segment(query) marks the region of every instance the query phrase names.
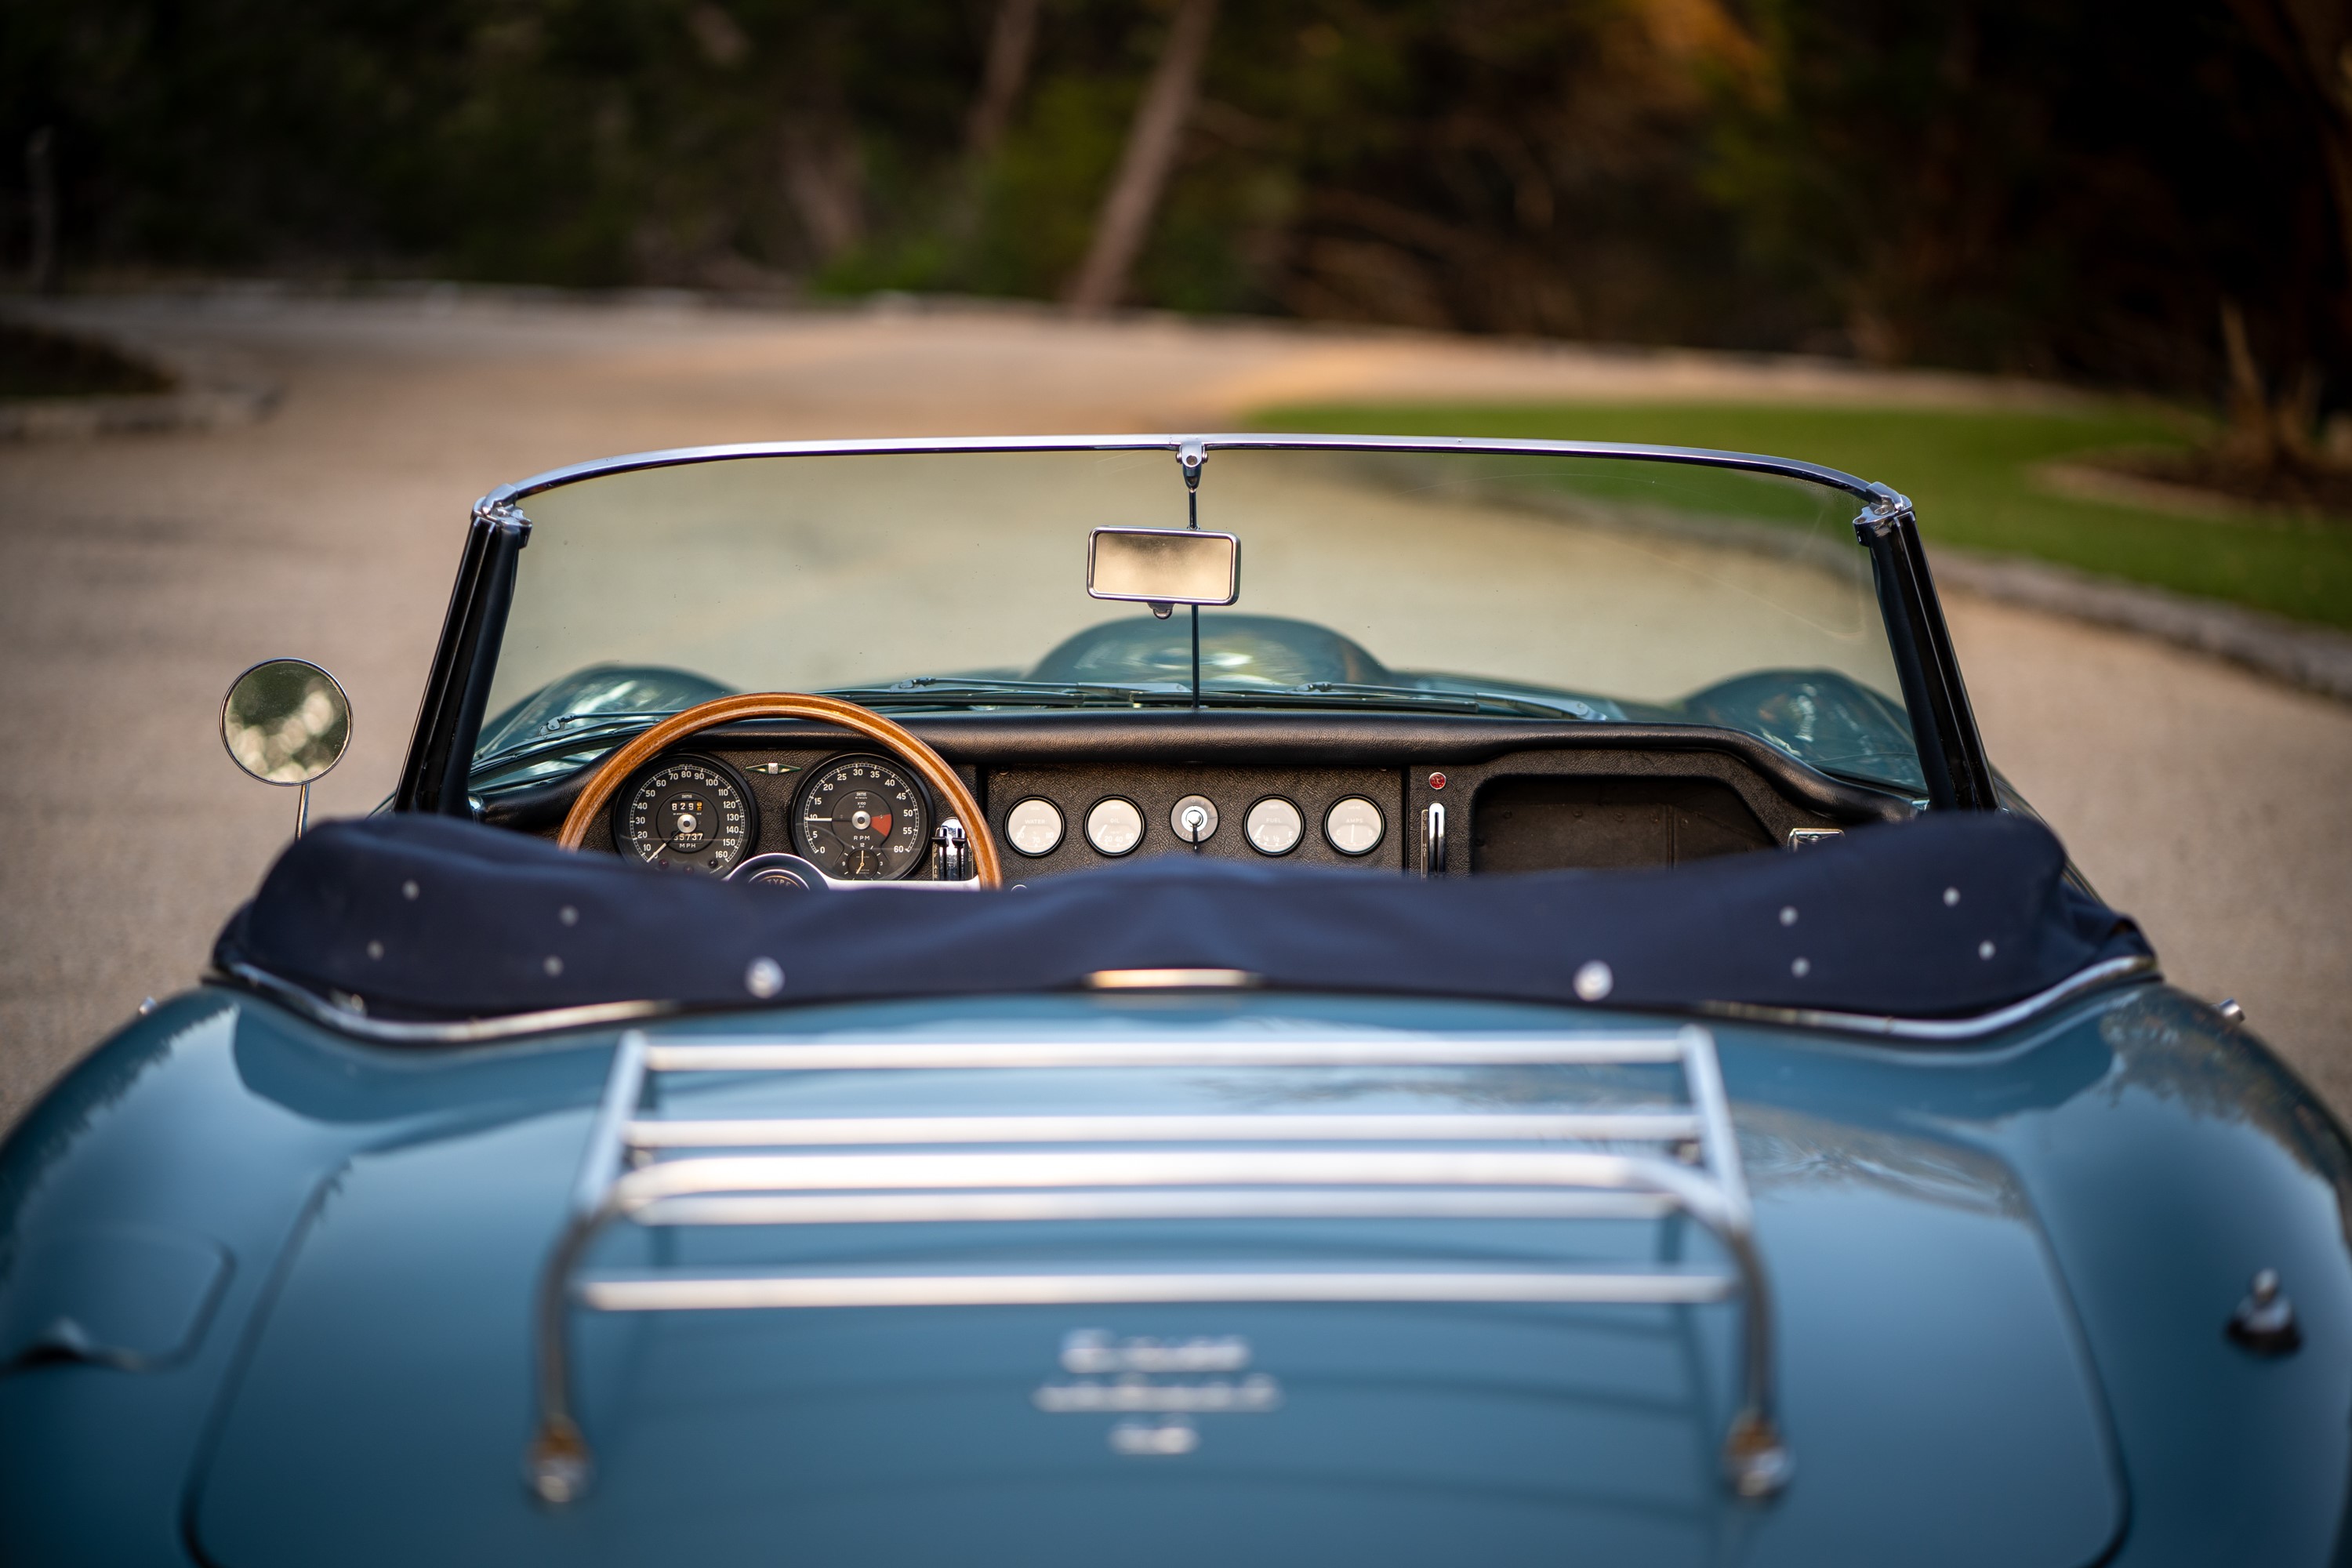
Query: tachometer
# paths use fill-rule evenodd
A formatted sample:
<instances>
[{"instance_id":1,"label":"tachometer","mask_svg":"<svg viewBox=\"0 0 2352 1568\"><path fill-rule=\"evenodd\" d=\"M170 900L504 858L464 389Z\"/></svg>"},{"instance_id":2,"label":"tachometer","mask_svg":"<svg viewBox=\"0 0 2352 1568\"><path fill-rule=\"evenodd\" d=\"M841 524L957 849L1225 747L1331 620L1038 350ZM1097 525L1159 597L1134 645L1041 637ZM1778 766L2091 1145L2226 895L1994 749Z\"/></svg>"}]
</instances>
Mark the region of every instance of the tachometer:
<instances>
[{"instance_id":1,"label":"tachometer","mask_svg":"<svg viewBox=\"0 0 2352 1568\"><path fill-rule=\"evenodd\" d=\"M725 874L758 842L757 804L747 784L731 766L709 757L678 754L660 760L615 796L612 823L615 849L646 864Z\"/></svg>"},{"instance_id":2,"label":"tachometer","mask_svg":"<svg viewBox=\"0 0 2352 1568\"><path fill-rule=\"evenodd\" d=\"M921 863L929 843L929 804L919 786L895 763L874 755L836 758L818 770L803 789L795 806L793 834L800 853L831 878L857 880L891 880L909 875Z\"/></svg>"}]
</instances>

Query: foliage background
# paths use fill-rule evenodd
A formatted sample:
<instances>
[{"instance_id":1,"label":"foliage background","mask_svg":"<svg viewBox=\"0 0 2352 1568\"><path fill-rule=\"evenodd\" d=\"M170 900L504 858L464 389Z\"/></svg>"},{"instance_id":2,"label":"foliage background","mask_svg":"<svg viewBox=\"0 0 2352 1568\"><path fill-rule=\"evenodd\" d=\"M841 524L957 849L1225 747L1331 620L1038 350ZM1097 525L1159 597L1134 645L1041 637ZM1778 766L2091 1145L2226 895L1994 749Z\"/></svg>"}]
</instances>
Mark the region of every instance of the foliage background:
<instances>
[{"instance_id":1,"label":"foliage background","mask_svg":"<svg viewBox=\"0 0 2352 1568\"><path fill-rule=\"evenodd\" d=\"M2218 398L2231 383L2221 311L2240 307L2257 378L2303 421L2352 402L2352 7L2313 0L1258 0L1223 8L1181 155L1126 296L1141 306L1809 353L2053 375ZM0 146L52 126L68 277L186 270L848 292L887 288L1055 298L1076 268L1170 16L1156 0L1043 0L1033 54L1003 134L975 139L971 125L997 0L0 0ZM8 172L7 265L25 249L25 180Z\"/></svg>"}]
</instances>

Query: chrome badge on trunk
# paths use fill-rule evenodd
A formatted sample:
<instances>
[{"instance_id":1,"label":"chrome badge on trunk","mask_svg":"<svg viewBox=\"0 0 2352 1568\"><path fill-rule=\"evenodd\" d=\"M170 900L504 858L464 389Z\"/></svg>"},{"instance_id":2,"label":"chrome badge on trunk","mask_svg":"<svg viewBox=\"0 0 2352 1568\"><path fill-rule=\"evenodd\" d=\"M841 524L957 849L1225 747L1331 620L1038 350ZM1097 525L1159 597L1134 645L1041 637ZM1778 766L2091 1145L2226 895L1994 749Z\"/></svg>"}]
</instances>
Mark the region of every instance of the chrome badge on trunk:
<instances>
[{"instance_id":1,"label":"chrome badge on trunk","mask_svg":"<svg viewBox=\"0 0 2352 1568\"><path fill-rule=\"evenodd\" d=\"M1048 1381L1034 1393L1033 1403L1046 1414L1118 1415L1108 1437L1114 1452L1139 1457L1181 1456L1195 1450L1201 1438L1192 1418L1206 1415L1269 1413L1279 1406L1282 1395L1277 1381L1265 1373L1245 1373L1252 1356L1249 1342L1239 1335L1164 1340L1145 1336L1121 1338L1104 1329L1081 1329L1066 1334L1058 1358L1066 1381Z\"/></svg>"}]
</instances>

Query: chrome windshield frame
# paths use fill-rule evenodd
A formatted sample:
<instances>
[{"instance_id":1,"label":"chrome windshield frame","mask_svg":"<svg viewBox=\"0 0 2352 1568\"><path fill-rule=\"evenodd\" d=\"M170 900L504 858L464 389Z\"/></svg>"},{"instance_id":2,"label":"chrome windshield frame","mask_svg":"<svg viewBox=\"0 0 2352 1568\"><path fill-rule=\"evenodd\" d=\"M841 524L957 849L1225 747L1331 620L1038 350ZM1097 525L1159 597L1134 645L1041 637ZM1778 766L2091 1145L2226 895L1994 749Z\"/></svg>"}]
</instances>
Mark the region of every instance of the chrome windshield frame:
<instances>
[{"instance_id":1,"label":"chrome windshield frame","mask_svg":"<svg viewBox=\"0 0 2352 1568\"><path fill-rule=\"evenodd\" d=\"M1605 442L1294 433L1229 432L1212 434L1070 435L988 437L932 437L741 443L652 450L563 466L493 489L475 504L477 519L506 511L536 494L588 479L659 468L756 458L1165 450L1175 458L1223 449L1377 451L1567 457L1652 461L1764 474L1821 484L1867 502L1884 488L1828 467L1759 454L1726 450Z\"/></svg>"},{"instance_id":2,"label":"chrome windshield frame","mask_svg":"<svg viewBox=\"0 0 2352 1568\"><path fill-rule=\"evenodd\" d=\"M1198 475L1208 454L1223 449L1382 452L1569 458L1659 463L1752 473L1821 486L1856 500L1855 538L1870 554L1884 625L1911 714L1932 808L1994 809L1995 791L1909 500L1888 487L1822 465L1749 452L1609 442L1244 431L1204 434L1156 433L776 441L676 447L621 455L560 467L492 489L475 503L464 557L394 802L394 809L463 816L474 815L466 772L482 720L514 589L518 559L532 529L524 503L536 495L590 479L662 468L756 458L1069 452L1168 452L1186 475Z\"/></svg>"}]
</instances>

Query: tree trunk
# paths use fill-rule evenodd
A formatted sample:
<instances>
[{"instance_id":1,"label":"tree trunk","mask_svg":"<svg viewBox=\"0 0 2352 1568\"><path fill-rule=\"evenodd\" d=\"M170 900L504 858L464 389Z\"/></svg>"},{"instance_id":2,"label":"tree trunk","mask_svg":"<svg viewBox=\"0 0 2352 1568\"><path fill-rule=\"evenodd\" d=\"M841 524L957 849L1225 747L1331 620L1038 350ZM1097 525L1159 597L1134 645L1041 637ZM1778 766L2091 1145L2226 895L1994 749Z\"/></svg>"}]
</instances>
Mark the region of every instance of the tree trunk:
<instances>
[{"instance_id":1,"label":"tree trunk","mask_svg":"<svg viewBox=\"0 0 2352 1568\"><path fill-rule=\"evenodd\" d=\"M2231 7L2257 42L2271 56L2310 102L2313 122L2328 172L2339 243L2339 265L2352 270L2352 11L2339 0L2231 0ZM2340 290L2336 304L2345 328L2352 331L2352 291Z\"/></svg>"},{"instance_id":2,"label":"tree trunk","mask_svg":"<svg viewBox=\"0 0 2352 1568\"><path fill-rule=\"evenodd\" d=\"M782 134L783 181L787 198L822 262L831 262L856 247L865 237L860 158L854 134L845 125L827 118L789 121Z\"/></svg>"},{"instance_id":3,"label":"tree trunk","mask_svg":"<svg viewBox=\"0 0 2352 1568\"><path fill-rule=\"evenodd\" d=\"M1088 253L1067 293L1068 304L1080 312L1099 311L1114 306L1123 294L1180 146L1195 101L1216 9L1216 0L1180 0L1165 46L1132 124L1119 166L1097 219Z\"/></svg>"},{"instance_id":4,"label":"tree trunk","mask_svg":"<svg viewBox=\"0 0 2352 1568\"><path fill-rule=\"evenodd\" d=\"M58 280L57 249L58 213L54 155L55 135L53 129L45 125L33 132L26 144L26 155L30 212L30 251L26 277L31 290L44 294L56 291Z\"/></svg>"},{"instance_id":5,"label":"tree trunk","mask_svg":"<svg viewBox=\"0 0 2352 1568\"><path fill-rule=\"evenodd\" d=\"M995 148L1008 126L1024 84L1034 53L1041 0L1000 0L989 39L981 93L974 103L967 123L967 154L974 163L985 159Z\"/></svg>"}]
</instances>

